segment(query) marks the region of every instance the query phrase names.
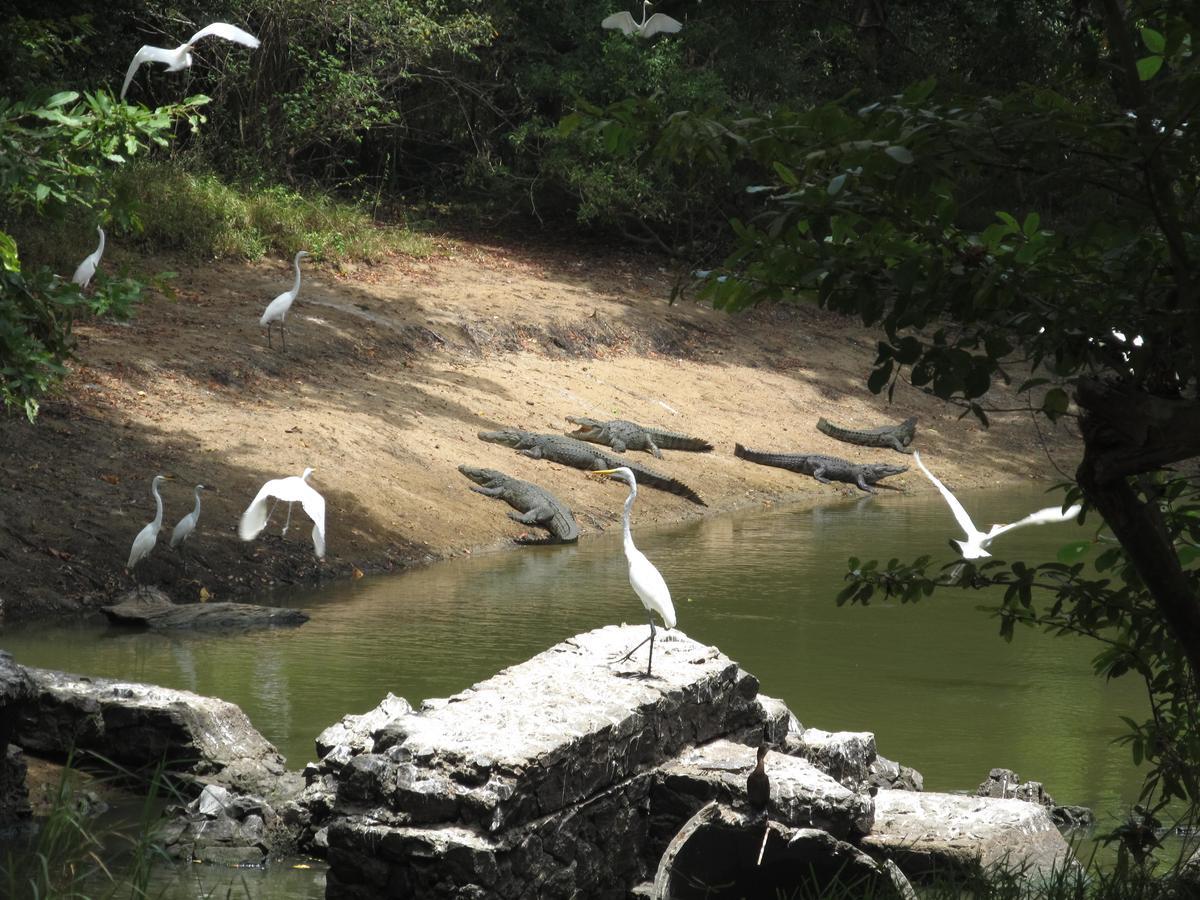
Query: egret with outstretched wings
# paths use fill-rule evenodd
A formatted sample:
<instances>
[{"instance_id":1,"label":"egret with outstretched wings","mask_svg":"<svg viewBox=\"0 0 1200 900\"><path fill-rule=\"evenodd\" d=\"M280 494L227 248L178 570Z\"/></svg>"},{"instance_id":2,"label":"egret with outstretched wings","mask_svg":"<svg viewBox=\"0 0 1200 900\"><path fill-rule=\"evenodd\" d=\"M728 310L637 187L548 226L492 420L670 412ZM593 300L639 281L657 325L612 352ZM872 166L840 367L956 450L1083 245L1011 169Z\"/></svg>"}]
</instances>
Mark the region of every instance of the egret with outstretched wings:
<instances>
[{"instance_id":1,"label":"egret with outstretched wings","mask_svg":"<svg viewBox=\"0 0 1200 900\"><path fill-rule=\"evenodd\" d=\"M167 71L178 71L190 67L193 63L191 49L200 39L210 36L218 37L256 49L261 43L255 36L236 26L227 23L217 22L206 26L198 31L185 43L173 49L168 49L145 45L136 52L128 68L119 98L124 99L129 86L139 67L144 63L159 63L165 65Z\"/></svg>"}]
</instances>

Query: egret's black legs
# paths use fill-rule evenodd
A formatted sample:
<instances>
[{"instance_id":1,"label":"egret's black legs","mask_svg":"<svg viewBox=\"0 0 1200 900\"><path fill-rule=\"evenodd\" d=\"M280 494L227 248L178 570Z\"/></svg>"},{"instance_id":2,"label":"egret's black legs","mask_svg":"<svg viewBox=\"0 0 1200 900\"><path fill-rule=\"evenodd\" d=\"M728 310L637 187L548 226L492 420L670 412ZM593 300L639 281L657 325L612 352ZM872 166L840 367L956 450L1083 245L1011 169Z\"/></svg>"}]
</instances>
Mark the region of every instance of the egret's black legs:
<instances>
[{"instance_id":1,"label":"egret's black legs","mask_svg":"<svg viewBox=\"0 0 1200 900\"><path fill-rule=\"evenodd\" d=\"M655 628L653 620L653 613L648 610L650 629L650 635L622 656L613 658L616 661L625 661L630 659L635 652L648 642L650 643L649 657L647 671L647 677L651 676L651 671L653 651L653 643L655 635Z\"/></svg>"},{"instance_id":2,"label":"egret's black legs","mask_svg":"<svg viewBox=\"0 0 1200 900\"><path fill-rule=\"evenodd\" d=\"M288 529L290 525L290 519L292 511L293 503L289 501L288 506L288 511L286 520L281 533L282 535L286 535Z\"/></svg>"},{"instance_id":3,"label":"egret's black legs","mask_svg":"<svg viewBox=\"0 0 1200 900\"><path fill-rule=\"evenodd\" d=\"M285 323L283 318L280 319L281 329L282 350L286 353L286 334Z\"/></svg>"},{"instance_id":4,"label":"egret's black legs","mask_svg":"<svg viewBox=\"0 0 1200 900\"><path fill-rule=\"evenodd\" d=\"M271 322L268 322L267 329L268 327L268 340L269 348L273 349L271 334Z\"/></svg>"}]
</instances>

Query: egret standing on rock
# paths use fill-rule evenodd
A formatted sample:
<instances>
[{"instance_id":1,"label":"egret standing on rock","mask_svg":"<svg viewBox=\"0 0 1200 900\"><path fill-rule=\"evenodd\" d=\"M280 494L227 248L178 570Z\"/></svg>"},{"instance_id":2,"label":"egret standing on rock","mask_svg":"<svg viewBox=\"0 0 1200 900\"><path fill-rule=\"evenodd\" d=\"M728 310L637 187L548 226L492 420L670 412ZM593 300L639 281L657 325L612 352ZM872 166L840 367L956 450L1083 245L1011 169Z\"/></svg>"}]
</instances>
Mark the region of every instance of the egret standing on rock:
<instances>
[{"instance_id":1,"label":"egret standing on rock","mask_svg":"<svg viewBox=\"0 0 1200 900\"><path fill-rule=\"evenodd\" d=\"M156 475L152 481L151 491L156 503L156 514L154 519L142 529L134 539L127 564L127 568L131 570L154 549L162 523L163 515L163 505L161 496L159 492L159 484L165 480L171 480L173 476Z\"/></svg>"},{"instance_id":2,"label":"egret standing on rock","mask_svg":"<svg viewBox=\"0 0 1200 900\"><path fill-rule=\"evenodd\" d=\"M627 10L609 15L601 22L602 28L619 30L627 36L636 33L639 37L647 39L658 33L677 33L683 28L682 23L671 17L661 13L656 13L647 19L648 7L652 5L651 0L643 0L643 14L641 23L635 22L631 14Z\"/></svg>"},{"instance_id":3,"label":"egret standing on rock","mask_svg":"<svg viewBox=\"0 0 1200 900\"><path fill-rule=\"evenodd\" d=\"M971 560L992 556L986 549L991 542L1002 534L1024 526L1063 522L1072 519L1078 515L1082 507L1076 504L1064 511L1059 507L1046 507L1012 524L993 524L988 532L980 532L959 501L924 465L918 452L914 452L913 458L917 465L943 496L957 521L966 534L966 541L952 540L964 559Z\"/></svg>"},{"instance_id":4,"label":"egret standing on rock","mask_svg":"<svg viewBox=\"0 0 1200 900\"><path fill-rule=\"evenodd\" d=\"M99 244L96 250L82 261L77 268L71 280L82 289L87 287L101 260L105 246L106 235L101 227L97 225L97 231L99 235Z\"/></svg>"},{"instance_id":5,"label":"egret standing on rock","mask_svg":"<svg viewBox=\"0 0 1200 900\"><path fill-rule=\"evenodd\" d=\"M627 467L590 472L589 476L605 476L628 485L631 490L624 505L623 528L624 551L628 561L629 581L649 615L650 636L619 659L627 660L648 640L650 645L646 676L651 675L655 628L653 614L657 611L668 631L676 626L676 617L668 587L659 571L634 544L631 533L631 510L637 494L637 484L633 472Z\"/></svg>"},{"instance_id":6,"label":"egret standing on rock","mask_svg":"<svg viewBox=\"0 0 1200 900\"><path fill-rule=\"evenodd\" d=\"M193 511L181 519L174 528L169 545L182 551L183 545L191 535L197 526L201 508L200 492L206 488L203 484L197 484L194 489L195 503Z\"/></svg>"},{"instance_id":7,"label":"egret standing on rock","mask_svg":"<svg viewBox=\"0 0 1200 900\"><path fill-rule=\"evenodd\" d=\"M243 541L253 540L264 528L275 503L269 512L266 507L269 498L288 503L288 517L282 532L285 535L290 524L291 507L294 502L299 502L314 523L312 535L316 557L323 558L325 554L325 502L322 496L308 484L307 480L314 470L307 467L301 476L291 476L266 482L242 515L239 525L239 535Z\"/></svg>"},{"instance_id":8,"label":"egret standing on rock","mask_svg":"<svg viewBox=\"0 0 1200 900\"><path fill-rule=\"evenodd\" d=\"M301 258L310 256L309 252L301 250L296 255L294 259L295 279L292 289L277 296L266 308L260 320L260 325L267 327L269 347L271 345L271 323L277 319L280 323L281 337L283 341L283 349L286 350L285 319L286 314L297 297L300 289L301 281L300 262Z\"/></svg>"},{"instance_id":9,"label":"egret standing on rock","mask_svg":"<svg viewBox=\"0 0 1200 900\"><path fill-rule=\"evenodd\" d=\"M199 40L208 36L215 36L256 49L261 43L255 36L242 29L230 24L218 22L206 26L197 32L185 43L173 49L168 49L145 45L136 52L127 71L120 95L123 100L128 88L137 70L143 63L152 62L164 64L167 71L180 71L191 66L194 62L190 51Z\"/></svg>"}]
</instances>

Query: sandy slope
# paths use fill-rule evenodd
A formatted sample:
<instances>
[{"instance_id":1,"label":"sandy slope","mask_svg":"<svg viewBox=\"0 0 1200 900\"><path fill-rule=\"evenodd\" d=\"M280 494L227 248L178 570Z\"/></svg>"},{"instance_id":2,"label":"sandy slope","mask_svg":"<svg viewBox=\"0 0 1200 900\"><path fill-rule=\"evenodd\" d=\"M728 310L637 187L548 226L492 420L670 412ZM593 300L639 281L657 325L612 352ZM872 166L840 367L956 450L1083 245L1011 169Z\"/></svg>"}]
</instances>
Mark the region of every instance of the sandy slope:
<instances>
[{"instance_id":1,"label":"sandy slope","mask_svg":"<svg viewBox=\"0 0 1200 900\"><path fill-rule=\"evenodd\" d=\"M161 584L178 599L234 599L272 582L297 582L402 566L474 549L504 545L524 530L504 517L507 506L472 493L455 466L464 462L498 468L549 487L574 508L586 533L616 523L623 489L476 439L477 430L509 426L557 432L570 414L626 418L708 438L717 452L634 458L689 483L706 498L708 509L653 489L640 493L638 527L768 502L815 500L856 489L741 462L731 455L734 441L759 448L904 462L898 454L840 444L814 430L817 417L864 427L919 415L918 445L943 479L957 488L1054 475L1051 459L1068 471L1074 464L1078 441L1064 430L1040 436L1027 414L999 414L990 430L902 384L891 407L863 387L877 336L846 319L809 308L775 307L736 317L689 304L668 306L669 277L656 260L458 242L442 257L338 274L311 268L289 320L288 351L270 350L256 321L270 298L291 286L287 263L181 265L156 261L179 272L177 297L148 301L131 326L80 326L80 358L66 387L33 428L14 418L0 424L0 453L5 462L0 499L0 598L3 614L93 605L132 583L123 568L133 536L153 515L150 476L167 471L165 533L137 580ZM236 519L264 479L300 472L315 467L313 483L328 500L329 555L322 564L313 559L307 524L246 545L235 538ZM182 560L165 546L170 527L191 508L191 486L199 481L220 489L206 499L192 559ZM887 482L906 491L931 488L911 470ZM999 390L990 400L999 408L1021 405Z\"/></svg>"}]
</instances>

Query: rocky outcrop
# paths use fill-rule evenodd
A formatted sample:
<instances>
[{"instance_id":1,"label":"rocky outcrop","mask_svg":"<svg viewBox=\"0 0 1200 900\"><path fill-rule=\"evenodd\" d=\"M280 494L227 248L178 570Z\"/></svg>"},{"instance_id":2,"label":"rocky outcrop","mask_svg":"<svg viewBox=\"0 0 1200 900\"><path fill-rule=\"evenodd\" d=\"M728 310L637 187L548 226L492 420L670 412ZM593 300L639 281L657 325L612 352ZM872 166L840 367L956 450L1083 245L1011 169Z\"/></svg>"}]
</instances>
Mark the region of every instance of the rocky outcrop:
<instances>
[{"instance_id":1,"label":"rocky outcrop","mask_svg":"<svg viewBox=\"0 0 1200 900\"><path fill-rule=\"evenodd\" d=\"M655 869L649 823L670 828L655 815L652 798L656 769L685 750L730 733L767 728L763 706L756 702L757 681L716 649L698 644L675 630L657 639L654 678L642 678L640 661L615 664L609 661L645 636L645 626L609 627L578 636L445 701L427 702L420 711L396 719L372 734L373 748L341 763L328 833L328 897L620 896Z\"/></svg>"},{"instance_id":2,"label":"rocky outcrop","mask_svg":"<svg viewBox=\"0 0 1200 900\"><path fill-rule=\"evenodd\" d=\"M270 853L294 846L294 833L280 817L272 804L260 797L235 793L215 784L207 784L196 799L185 807L173 809L154 836L168 854L177 859L233 866L262 865Z\"/></svg>"},{"instance_id":3,"label":"rocky outcrop","mask_svg":"<svg viewBox=\"0 0 1200 900\"><path fill-rule=\"evenodd\" d=\"M804 757L844 785L857 789L871 787L918 791L923 790L923 776L916 770L879 756L876 749L875 735L870 732L829 732L814 728L790 731L782 746L786 752Z\"/></svg>"},{"instance_id":4,"label":"rocky outcrop","mask_svg":"<svg viewBox=\"0 0 1200 900\"><path fill-rule=\"evenodd\" d=\"M191 629L196 630L244 630L263 627L296 626L305 623L309 617L306 613L293 609L227 602L176 604L159 589L151 587L140 587L125 593L117 604L100 608L106 617L115 624L163 630Z\"/></svg>"},{"instance_id":5,"label":"rocky outcrop","mask_svg":"<svg viewBox=\"0 0 1200 900\"><path fill-rule=\"evenodd\" d=\"M1055 825L1061 829L1066 830L1091 827L1095 821L1094 813L1090 809L1081 806L1059 805L1045 789L1042 783L1035 781L1022 782L1018 775L1013 771L1005 768L993 768L989 773L988 778L977 787L976 795L997 798L1014 798L1037 804L1047 809Z\"/></svg>"},{"instance_id":6,"label":"rocky outcrop","mask_svg":"<svg viewBox=\"0 0 1200 900\"><path fill-rule=\"evenodd\" d=\"M875 796L875 821L872 833L859 842L864 850L880 857L892 859L909 876L929 872L980 874L997 865L1007 865L1031 880L1070 863L1071 850L1043 807L1021 800L888 790L879 790Z\"/></svg>"},{"instance_id":7,"label":"rocky outcrop","mask_svg":"<svg viewBox=\"0 0 1200 900\"><path fill-rule=\"evenodd\" d=\"M26 821L31 813L26 782L26 767L21 749L15 745L17 710L33 695L33 685L24 668L15 664L8 653L0 651L0 832Z\"/></svg>"},{"instance_id":8,"label":"rocky outcrop","mask_svg":"<svg viewBox=\"0 0 1200 900\"><path fill-rule=\"evenodd\" d=\"M286 777L285 759L263 738L240 709L232 703L188 692L132 682L80 676L26 667L32 685L31 698L21 706L15 729L16 742L29 751L60 758L71 750L88 751L132 769L151 770L163 762L169 771L203 783L216 783L236 790L273 797L300 790L298 776Z\"/></svg>"}]
</instances>

